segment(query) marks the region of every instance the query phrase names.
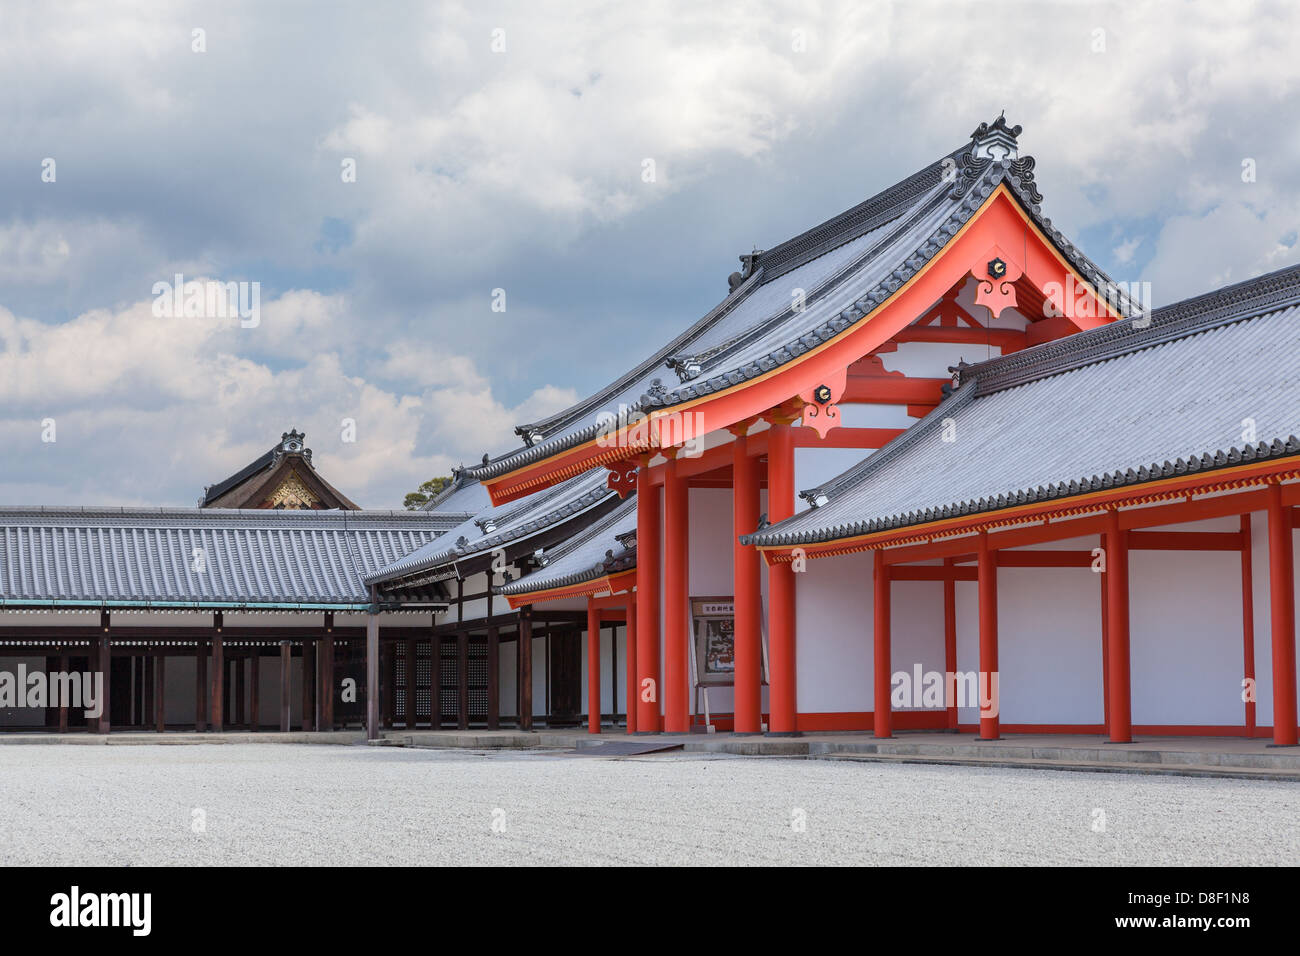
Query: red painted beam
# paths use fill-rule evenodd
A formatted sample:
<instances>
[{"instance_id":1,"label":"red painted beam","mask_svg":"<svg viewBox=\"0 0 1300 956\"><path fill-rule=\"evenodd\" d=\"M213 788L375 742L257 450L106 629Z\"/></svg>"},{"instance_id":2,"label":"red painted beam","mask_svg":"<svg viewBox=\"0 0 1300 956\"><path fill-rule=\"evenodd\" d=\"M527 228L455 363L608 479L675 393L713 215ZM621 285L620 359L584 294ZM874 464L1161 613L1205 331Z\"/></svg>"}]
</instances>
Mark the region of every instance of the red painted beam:
<instances>
[{"instance_id":1,"label":"red painted beam","mask_svg":"<svg viewBox=\"0 0 1300 956\"><path fill-rule=\"evenodd\" d=\"M1128 535L1130 550L1213 551L1239 551L1242 546L1242 535L1238 532L1158 532L1134 531Z\"/></svg>"},{"instance_id":2,"label":"red painted beam","mask_svg":"<svg viewBox=\"0 0 1300 956\"><path fill-rule=\"evenodd\" d=\"M1009 351L1017 351L1026 347L1026 333L1017 330L994 328L979 328L913 325L902 330L893 337L893 341L898 343L915 342L932 342L958 344L994 345Z\"/></svg>"},{"instance_id":3,"label":"red painted beam","mask_svg":"<svg viewBox=\"0 0 1300 956\"><path fill-rule=\"evenodd\" d=\"M972 567L960 567L950 564L940 566L932 565L897 565L892 568L891 579L895 581L972 581L977 580L976 568ZM885 554L878 550L875 554Z\"/></svg>"},{"instance_id":4,"label":"red painted beam","mask_svg":"<svg viewBox=\"0 0 1300 956\"><path fill-rule=\"evenodd\" d=\"M906 404L913 403L938 404L942 399L942 389L945 384L950 384L950 378L926 378L859 376L848 378L844 394L839 404L852 403L885 404Z\"/></svg>"}]
</instances>

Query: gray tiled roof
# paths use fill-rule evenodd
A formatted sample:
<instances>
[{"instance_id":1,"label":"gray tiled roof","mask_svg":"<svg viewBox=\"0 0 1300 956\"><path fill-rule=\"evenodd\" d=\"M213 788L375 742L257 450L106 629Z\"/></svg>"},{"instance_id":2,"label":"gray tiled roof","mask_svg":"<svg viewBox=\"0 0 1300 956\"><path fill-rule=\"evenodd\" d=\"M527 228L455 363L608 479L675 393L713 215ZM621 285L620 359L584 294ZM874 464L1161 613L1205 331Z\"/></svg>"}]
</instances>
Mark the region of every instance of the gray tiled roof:
<instances>
[{"instance_id":1,"label":"gray tiled roof","mask_svg":"<svg viewBox=\"0 0 1300 956\"><path fill-rule=\"evenodd\" d=\"M598 414L643 412L684 403L766 373L846 331L890 297L943 249L1000 183L1005 183L1034 220L1083 277L1104 290L1130 314L1137 310L1115 284L1041 215L1031 156L1013 160L974 159L971 143L941 159L854 210L759 256L748 280L702 320L636 370L578 406L535 428L542 440L471 469L473 476L486 480L538 461L598 436ZM681 381L673 387L662 382L662 364L677 370ZM792 289L805 289L803 308L792 309Z\"/></svg>"},{"instance_id":2,"label":"gray tiled roof","mask_svg":"<svg viewBox=\"0 0 1300 956\"><path fill-rule=\"evenodd\" d=\"M61 508L0 508L0 603L7 606L52 602L89 605L140 602L154 605L197 604L205 606L365 604L370 598L363 577L433 540L447 529L447 518L418 512L378 511L292 511L201 509Z\"/></svg>"},{"instance_id":3,"label":"gray tiled roof","mask_svg":"<svg viewBox=\"0 0 1300 956\"><path fill-rule=\"evenodd\" d=\"M625 544L627 533L636 531L636 496L631 496L607 515L570 539L548 556L546 565L514 581L494 588L497 594L518 595L577 584L600 577L607 573L624 571L635 567L636 550L635 543Z\"/></svg>"},{"instance_id":4,"label":"gray tiled roof","mask_svg":"<svg viewBox=\"0 0 1300 956\"><path fill-rule=\"evenodd\" d=\"M1300 454L1300 267L1294 267L1154 311L1146 329L1126 320L960 370L960 388L921 422L863 462L805 496L827 502L741 539L744 543L783 546L815 543L1232 465L1249 461ZM1247 418L1254 422L1255 441L1242 439ZM954 441L944 441L944 423L949 420Z\"/></svg>"},{"instance_id":5,"label":"gray tiled roof","mask_svg":"<svg viewBox=\"0 0 1300 956\"><path fill-rule=\"evenodd\" d=\"M426 572L517 542L567 519L591 510L610 500L616 493L608 489L606 471L592 470L518 501L487 509L452 529L440 540L432 542L388 565L377 569L366 576L366 583L375 584Z\"/></svg>"}]
</instances>

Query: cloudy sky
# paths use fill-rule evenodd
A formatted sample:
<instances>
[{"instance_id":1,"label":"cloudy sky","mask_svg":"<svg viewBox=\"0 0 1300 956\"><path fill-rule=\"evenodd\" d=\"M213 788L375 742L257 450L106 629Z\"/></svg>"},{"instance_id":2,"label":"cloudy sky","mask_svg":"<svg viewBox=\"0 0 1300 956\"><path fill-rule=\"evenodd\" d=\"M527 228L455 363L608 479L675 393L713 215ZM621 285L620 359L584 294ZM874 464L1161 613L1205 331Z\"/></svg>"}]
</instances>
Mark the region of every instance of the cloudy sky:
<instances>
[{"instance_id":1,"label":"cloudy sky","mask_svg":"<svg viewBox=\"0 0 1300 956\"><path fill-rule=\"evenodd\" d=\"M742 251L770 246L862 200L964 142L976 124L1005 110L1037 164L1045 212L1118 280L1150 280L1156 305L1295 262L1300 193L1300 4L1262 3L761 3L392 2L3 3L0 22L0 504L192 505L203 489L266 450L291 426L306 431L321 473L365 507L400 507L403 493L450 466L513 446L512 425L552 412L601 386L718 302ZM260 283L261 321L155 316L153 287L174 277Z\"/></svg>"}]
</instances>

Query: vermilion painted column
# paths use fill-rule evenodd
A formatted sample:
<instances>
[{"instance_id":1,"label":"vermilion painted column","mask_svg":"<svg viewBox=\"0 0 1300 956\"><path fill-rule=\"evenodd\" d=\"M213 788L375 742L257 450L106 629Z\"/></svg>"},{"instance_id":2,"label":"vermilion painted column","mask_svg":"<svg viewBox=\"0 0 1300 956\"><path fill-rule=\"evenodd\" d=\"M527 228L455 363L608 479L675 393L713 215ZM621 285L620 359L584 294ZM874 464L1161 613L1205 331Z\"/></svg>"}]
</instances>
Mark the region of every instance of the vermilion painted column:
<instances>
[{"instance_id":1,"label":"vermilion painted column","mask_svg":"<svg viewBox=\"0 0 1300 956\"><path fill-rule=\"evenodd\" d=\"M745 426L738 426L733 447L733 563L735 628L734 637L734 730L738 733L759 733L761 729L761 560L757 549L740 544L738 536L756 531L760 508L760 463L757 456L749 456Z\"/></svg>"},{"instance_id":2,"label":"vermilion painted column","mask_svg":"<svg viewBox=\"0 0 1300 956\"><path fill-rule=\"evenodd\" d=\"M978 559L979 651L980 678L979 683L982 692L986 687L997 710L996 714L986 716L981 708L979 720L981 740L994 740L1000 737L1000 703L996 680L998 673L997 556L988 546L986 533L981 532Z\"/></svg>"},{"instance_id":3,"label":"vermilion painted column","mask_svg":"<svg viewBox=\"0 0 1300 956\"><path fill-rule=\"evenodd\" d=\"M954 558L944 558L944 566L946 574L943 584L944 614L945 675L956 672L957 666L956 633L955 572L956 568ZM955 698L950 701L945 701L947 712L947 728L954 731L958 729L959 715ZM945 679L945 689L950 685Z\"/></svg>"},{"instance_id":4,"label":"vermilion painted column","mask_svg":"<svg viewBox=\"0 0 1300 956\"><path fill-rule=\"evenodd\" d=\"M769 733L781 735L797 734L795 603L795 584L791 562L769 564L768 573L769 594L770 708ZM793 515L795 495L793 437L789 423L779 418L774 420L768 433L768 513L770 522L774 524Z\"/></svg>"},{"instance_id":5,"label":"vermilion painted column","mask_svg":"<svg viewBox=\"0 0 1300 956\"><path fill-rule=\"evenodd\" d=\"M1251 515L1240 515L1242 600L1243 622L1243 676L1254 686L1256 674L1255 665L1252 549ZM1245 727L1248 738L1255 736L1257 721L1257 711L1255 695L1251 694L1244 704Z\"/></svg>"},{"instance_id":6,"label":"vermilion painted column","mask_svg":"<svg viewBox=\"0 0 1300 956\"><path fill-rule=\"evenodd\" d=\"M637 649L638 685L634 698L637 702L637 733L657 733L660 729L659 700L660 537L661 511L659 490L650 483L649 455L643 455L637 477Z\"/></svg>"},{"instance_id":7,"label":"vermilion painted column","mask_svg":"<svg viewBox=\"0 0 1300 956\"><path fill-rule=\"evenodd\" d=\"M601 629L600 614L593 597L588 597L587 608L587 667L588 729L591 734L600 734L601 710L600 651L600 635Z\"/></svg>"},{"instance_id":8,"label":"vermilion painted column","mask_svg":"<svg viewBox=\"0 0 1300 956\"><path fill-rule=\"evenodd\" d=\"M1268 489L1269 577L1270 584L1273 692L1273 743L1278 746L1293 746L1297 744L1297 707L1294 570L1291 517L1288 509L1283 506L1280 484L1271 484Z\"/></svg>"},{"instance_id":9,"label":"vermilion painted column","mask_svg":"<svg viewBox=\"0 0 1300 956\"><path fill-rule=\"evenodd\" d=\"M626 708L627 733L631 734L637 731L637 718L638 704L637 677L638 673L637 604L634 594L629 594L626 615L626 628L625 651L627 674Z\"/></svg>"},{"instance_id":10,"label":"vermilion painted column","mask_svg":"<svg viewBox=\"0 0 1300 956\"><path fill-rule=\"evenodd\" d=\"M873 603L874 618L873 635L874 656L873 661L873 676L874 692L873 715L874 735L879 738L892 737L892 709L890 696L892 659L891 650L891 594L890 569L884 562L884 553L877 549L873 554L873 580L874 584Z\"/></svg>"},{"instance_id":11,"label":"vermilion painted column","mask_svg":"<svg viewBox=\"0 0 1300 956\"><path fill-rule=\"evenodd\" d=\"M1105 557L1106 563L1107 611L1107 660L1109 713L1108 718L1109 740L1114 743L1131 743L1131 686L1128 545L1127 532L1120 529L1118 512L1112 509L1108 514Z\"/></svg>"},{"instance_id":12,"label":"vermilion painted column","mask_svg":"<svg viewBox=\"0 0 1300 956\"><path fill-rule=\"evenodd\" d=\"M689 635L689 493L686 480L679 474L675 450L671 449L665 467L664 494L664 615L664 731L671 733L687 733L690 728L688 708L689 696L689 673L687 659Z\"/></svg>"}]
</instances>

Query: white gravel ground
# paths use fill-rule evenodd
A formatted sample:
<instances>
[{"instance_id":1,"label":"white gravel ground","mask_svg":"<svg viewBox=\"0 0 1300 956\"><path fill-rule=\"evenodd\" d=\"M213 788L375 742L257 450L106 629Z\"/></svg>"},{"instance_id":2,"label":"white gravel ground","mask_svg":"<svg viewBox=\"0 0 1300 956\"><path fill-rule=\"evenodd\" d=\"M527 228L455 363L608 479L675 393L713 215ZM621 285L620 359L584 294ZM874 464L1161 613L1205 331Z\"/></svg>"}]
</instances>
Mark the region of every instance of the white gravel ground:
<instances>
[{"instance_id":1,"label":"white gravel ground","mask_svg":"<svg viewBox=\"0 0 1300 956\"><path fill-rule=\"evenodd\" d=\"M621 864L1300 864L1300 784L1048 771L683 755L614 759L542 753L481 753L315 745L259 744L188 746L0 746L0 862L8 865ZM195 833L196 810L206 825Z\"/></svg>"}]
</instances>

